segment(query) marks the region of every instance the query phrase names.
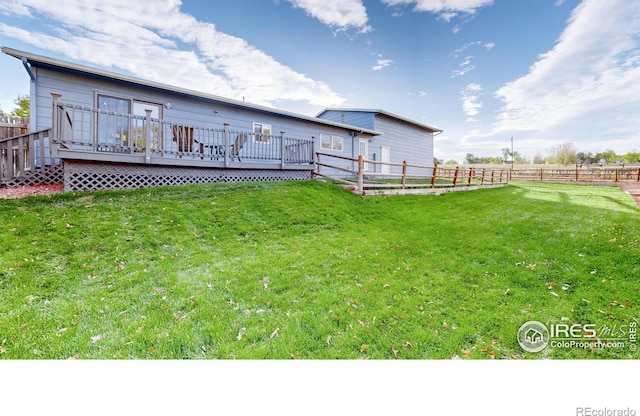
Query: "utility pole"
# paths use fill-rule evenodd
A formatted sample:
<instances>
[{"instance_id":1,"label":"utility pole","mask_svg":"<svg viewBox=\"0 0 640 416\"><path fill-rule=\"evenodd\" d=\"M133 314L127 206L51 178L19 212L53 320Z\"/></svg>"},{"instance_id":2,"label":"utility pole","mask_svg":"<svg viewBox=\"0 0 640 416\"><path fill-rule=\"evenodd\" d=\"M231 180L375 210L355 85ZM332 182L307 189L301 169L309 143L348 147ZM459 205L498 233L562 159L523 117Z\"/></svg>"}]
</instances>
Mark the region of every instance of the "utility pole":
<instances>
[{"instance_id":1,"label":"utility pole","mask_svg":"<svg viewBox=\"0 0 640 416\"><path fill-rule=\"evenodd\" d=\"M513 170L514 166L514 152L513 137L511 137L511 170Z\"/></svg>"}]
</instances>

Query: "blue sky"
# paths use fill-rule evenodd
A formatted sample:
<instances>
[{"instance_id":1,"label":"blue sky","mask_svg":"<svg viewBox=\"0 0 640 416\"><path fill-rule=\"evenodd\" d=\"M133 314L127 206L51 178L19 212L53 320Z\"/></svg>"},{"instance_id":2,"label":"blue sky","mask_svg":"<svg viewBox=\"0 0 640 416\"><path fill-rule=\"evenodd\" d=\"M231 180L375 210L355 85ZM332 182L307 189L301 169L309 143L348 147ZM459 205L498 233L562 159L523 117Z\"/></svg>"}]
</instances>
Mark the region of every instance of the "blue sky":
<instances>
[{"instance_id":1,"label":"blue sky","mask_svg":"<svg viewBox=\"0 0 640 416\"><path fill-rule=\"evenodd\" d=\"M570 141L578 150L596 152L608 149L621 153L640 149L640 2L627 0L271 0L156 1L2 0L0 7L0 41L2 45L138 77L310 115L332 106L382 109L445 130L435 141L436 158L462 160L467 152L480 156L499 156L513 137L515 149L525 156L548 155L555 146ZM20 61L1 54L0 108L12 110L14 97L29 92L28 78Z\"/></svg>"}]
</instances>

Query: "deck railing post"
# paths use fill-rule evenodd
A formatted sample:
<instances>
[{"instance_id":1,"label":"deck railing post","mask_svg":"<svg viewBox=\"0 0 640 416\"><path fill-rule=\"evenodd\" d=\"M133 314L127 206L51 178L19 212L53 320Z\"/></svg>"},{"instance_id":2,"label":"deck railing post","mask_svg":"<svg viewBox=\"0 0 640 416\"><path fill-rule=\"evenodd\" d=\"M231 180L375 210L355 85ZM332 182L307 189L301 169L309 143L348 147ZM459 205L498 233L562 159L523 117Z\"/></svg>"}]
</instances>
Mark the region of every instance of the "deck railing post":
<instances>
[{"instance_id":1,"label":"deck railing post","mask_svg":"<svg viewBox=\"0 0 640 416\"><path fill-rule=\"evenodd\" d=\"M152 161L150 160L151 150L152 128L151 117L152 109L145 109L145 125L143 129L145 133L145 163L149 163ZM131 144L131 140L129 143Z\"/></svg>"},{"instance_id":2,"label":"deck railing post","mask_svg":"<svg viewBox=\"0 0 640 416\"><path fill-rule=\"evenodd\" d=\"M459 166L456 166L456 168L454 173L453 184L454 189L456 186L457 181L459 172Z\"/></svg>"},{"instance_id":3,"label":"deck railing post","mask_svg":"<svg viewBox=\"0 0 640 416\"><path fill-rule=\"evenodd\" d=\"M406 182L407 164L406 159L404 162L403 160L402 172L401 185L401 189L405 189Z\"/></svg>"},{"instance_id":4,"label":"deck railing post","mask_svg":"<svg viewBox=\"0 0 640 416\"><path fill-rule=\"evenodd\" d=\"M281 169L284 170L285 166L285 131L280 131L280 135L281 155Z\"/></svg>"},{"instance_id":5,"label":"deck railing post","mask_svg":"<svg viewBox=\"0 0 640 416\"><path fill-rule=\"evenodd\" d=\"M363 172L364 162L363 155L359 155L358 158L358 171L357 169L358 177L358 189L364 196L364 191L363 187L364 185Z\"/></svg>"},{"instance_id":6,"label":"deck railing post","mask_svg":"<svg viewBox=\"0 0 640 416\"><path fill-rule=\"evenodd\" d=\"M431 186L431 188L435 188L436 179L437 173L437 166L434 166L432 171L433 175L432 173Z\"/></svg>"},{"instance_id":7,"label":"deck railing post","mask_svg":"<svg viewBox=\"0 0 640 416\"><path fill-rule=\"evenodd\" d=\"M61 94L57 93L50 93L53 99L52 104L52 136L49 140L56 142L60 142L60 138L59 119L60 121L59 112L59 99L61 98Z\"/></svg>"},{"instance_id":8,"label":"deck railing post","mask_svg":"<svg viewBox=\"0 0 640 416\"><path fill-rule=\"evenodd\" d=\"M224 123L224 163L225 167L229 167L229 133L228 129L229 125L228 123Z\"/></svg>"}]
</instances>

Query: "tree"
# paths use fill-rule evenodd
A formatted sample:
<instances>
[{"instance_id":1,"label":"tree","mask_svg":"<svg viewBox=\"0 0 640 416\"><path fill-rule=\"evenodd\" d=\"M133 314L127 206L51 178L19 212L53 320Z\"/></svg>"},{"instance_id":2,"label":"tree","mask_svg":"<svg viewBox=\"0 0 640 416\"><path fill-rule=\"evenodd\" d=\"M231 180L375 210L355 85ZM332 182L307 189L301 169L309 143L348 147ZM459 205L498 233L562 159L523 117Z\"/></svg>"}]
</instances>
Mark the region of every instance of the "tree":
<instances>
[{"instance_id":1,"label":"tree","mask_svg":"<svg viewBox=\"0 0 640 416\"><path fill-rule=\"evenodd\" d=\"M9 114L11 115L25 118L29 118L30 114L30 99L28 95L19 95L15 100L14 98L14 103L17 107Z\"/></svg>"},{"instance_id":2,"label":"tree","mask_svg":"<svg viewBox=\"0 0 640 416\"><path fill-rule=\"evenodd\" d=\"M533 163L536 164L543 164L545 163L545 159L543 155L539 152L537 152L534 157L533 159Z\"/></svg>"},{"instance_id":3,"label":"tree","mask_svg":"<svg viewBox=\"0 0 640 416\"><path fill-rule=\"evenodd\" d=\"M447 160L445 163L445 165L458 165L458 162L456 160L450 159L452 160Z\"/></svg>"},{"instance_id":4,"label":"tree","mask_svg":"<svg viewBox=\"0 0 640 416\"><path fill-rule=\"evenodd\" d=\"M604 151L599 153L597 153L594 157L594 162L595 162L599 163L601 159L604 159L605 163L614 163L620 159L620 157L612 150L608 149Z\"/></svg>"},{"instance_id":5,"label":"tree","mask_svg":"<svg viewBox=\"0 0 640 416\"><path fill-rule=\"evenodd\" d=\"M579 162L584 164L588 164L592 163L593 160L594 162L593 154L590 152L578 152L577 155Z\"/></svg>"},{"instance_id":6,"label":"tree","mask_svg":"<svg viewBox=\"0 0 640 416\"><path fill-rule=\"evenodd\" d=\"M633 163L640 162L640 152L636 151L631 151L622 156L622 160L626 163Z\"/></svg>"},{"instance_id":7,"label":"tree","mask_svg":"<svg viewBox=\"0 0 640 416\"><path fill-rule=\"evenodd\" d=\"M576 150L572 143L564 143L553 150L552 155L550 159L553 163L561 164L565 166L579 162Z\"/></svg>"}]
</instances>

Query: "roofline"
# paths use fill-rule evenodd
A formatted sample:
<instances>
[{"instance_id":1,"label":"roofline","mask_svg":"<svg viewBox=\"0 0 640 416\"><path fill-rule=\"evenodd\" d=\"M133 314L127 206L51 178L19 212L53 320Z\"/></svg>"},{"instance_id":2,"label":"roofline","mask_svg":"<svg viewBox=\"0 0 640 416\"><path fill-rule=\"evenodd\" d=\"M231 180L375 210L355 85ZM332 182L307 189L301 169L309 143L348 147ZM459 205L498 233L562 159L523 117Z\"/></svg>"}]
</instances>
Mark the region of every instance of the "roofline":
<instances>
[{"instance_id":1,"label":"roofline","mask_svg":"<svg viewBox=\"0 0 640 416\"><path fill-rule=\"evenodd\" d=\"M412 120L384 110L378 109L351 108L345 107L336 107L334 108L326 108L316 115L316 117L320 117L323 114L328 111L334 111L367 112L379 114L411 124L427 130L433 133L440 133L444 131L437 127Z\"/></svg>"},{"instance_id":2,"label":"roofline","mask_svg":"<svg viewBox=\"0 0 640 416\"><path fill-rule=\"evenodd\" d=\"M53 67L69 71L73 71L141 86L194 97L220 102L228 105L286 117L328 126L341 128L355 132L366 133L375 136L384 134L382 132L342 123L321 119L317 117L308 116L271 107L248 103L216 95L147 80L90 67L32 53L26 52L3 46L0 50L6 54L12 56L25 62L25 58L33 66Z\"/></svg>"}]
</instances>

